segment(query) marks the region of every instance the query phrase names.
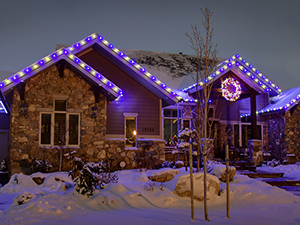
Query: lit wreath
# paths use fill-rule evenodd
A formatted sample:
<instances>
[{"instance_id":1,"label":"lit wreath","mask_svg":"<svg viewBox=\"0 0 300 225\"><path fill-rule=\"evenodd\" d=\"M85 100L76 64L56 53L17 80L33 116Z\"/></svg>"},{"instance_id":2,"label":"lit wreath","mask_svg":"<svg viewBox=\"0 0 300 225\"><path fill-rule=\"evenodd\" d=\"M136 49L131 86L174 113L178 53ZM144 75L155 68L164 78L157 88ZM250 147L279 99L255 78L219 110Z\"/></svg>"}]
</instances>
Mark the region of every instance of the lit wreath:
<instances>
[{"instance_id":1,"label":"lit wreath","mask_svg":"<svg viewBox=\"0 0 300 225\"><path fill-rule=\"evenodd\" d=\"M238 80L236 80L233 78L226 78L222 83L221 85L222 95L226 100L231 101L235 101L240 98L241 90L241 86Z\"/></svg>"}]
</instances>

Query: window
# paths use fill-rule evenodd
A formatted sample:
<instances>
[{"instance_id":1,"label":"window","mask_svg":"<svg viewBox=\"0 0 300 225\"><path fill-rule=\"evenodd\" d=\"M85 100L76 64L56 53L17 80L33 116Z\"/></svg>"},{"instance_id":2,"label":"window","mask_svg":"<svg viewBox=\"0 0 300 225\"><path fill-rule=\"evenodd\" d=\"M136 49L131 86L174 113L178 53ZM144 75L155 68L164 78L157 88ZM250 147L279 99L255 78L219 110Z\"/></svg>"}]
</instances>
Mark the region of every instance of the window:
<instances>
[{"instance_id":1,"label":"window","mask_svg":"<svg viewBox=\"0 0 300 225\"><path fill-rule=\"evenodd\" d=\"M125 119L125 134L126 146L132 146L132 147L136 146L136 142L137 128L136 129L137 121L137 117L133 116L126 116Z\"/></svg>"},{"instance_id":2,"label":"window","mask_svg":"<svg viewBox=\"0 0 300 225\"><path fill-rule=\"evenodd\" d=\"M78 146L80 137L79 132L79 126L80 118L79 114L73 113L67 113L67 100L55 100L54 107L54 112L41 112L40 131L40 144L48 146L57 146L61 145L66 146Z\"/></svg>"}]
</instances>

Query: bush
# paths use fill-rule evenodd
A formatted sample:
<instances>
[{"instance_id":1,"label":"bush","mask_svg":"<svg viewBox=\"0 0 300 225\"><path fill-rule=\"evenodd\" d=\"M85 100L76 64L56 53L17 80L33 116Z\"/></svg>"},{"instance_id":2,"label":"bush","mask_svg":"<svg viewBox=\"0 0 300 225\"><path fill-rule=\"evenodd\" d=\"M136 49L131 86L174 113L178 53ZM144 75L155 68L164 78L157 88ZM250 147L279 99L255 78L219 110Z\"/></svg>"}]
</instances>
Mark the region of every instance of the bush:
<instances>
[{"instance_id":1,"label":"bush","mask_svg":"<svg viewBox=\"0 0 300 225\"><path fill-rule=\"evenodd\" d=\"M48 170L52 168L51 162L50 164L49 160L38 160L34 157L33 156L31 163L31 168L33 173L38 172L42 172L44 173L50 171Z\"/></svg>"}]
</instances>

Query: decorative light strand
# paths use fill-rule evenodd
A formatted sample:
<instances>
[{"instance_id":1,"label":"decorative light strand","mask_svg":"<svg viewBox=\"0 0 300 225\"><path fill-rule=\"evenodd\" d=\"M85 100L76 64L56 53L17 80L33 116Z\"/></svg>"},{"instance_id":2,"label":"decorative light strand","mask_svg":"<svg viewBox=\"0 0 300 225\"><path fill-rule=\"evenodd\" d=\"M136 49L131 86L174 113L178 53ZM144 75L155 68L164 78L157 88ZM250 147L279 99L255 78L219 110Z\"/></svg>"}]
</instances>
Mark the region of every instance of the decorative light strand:
<instances>
[{"instance_id":1,"label":"decorative light strand","mask_svg":"<svg viewBox=\"0 0 300 225\"><path fill-rule=\"evenodd\" d=\"M169 96L170 94L172 98L176 98L177 100L181 100L184 98L183 97L176 93L165 84L159 80L145 69L133 60L118 49L112 44L110 43L101 36L99 36L99 35L95 33L69 47L68 50L72 52L88 43L88 38L90 38L89 41L95 40L100 42L104 44L111 52L114 56L125 63L133 69L137 71L139 75L146 77L148 81L155 85L160 89L164 90Z\"/></svg>"}]
</instances>

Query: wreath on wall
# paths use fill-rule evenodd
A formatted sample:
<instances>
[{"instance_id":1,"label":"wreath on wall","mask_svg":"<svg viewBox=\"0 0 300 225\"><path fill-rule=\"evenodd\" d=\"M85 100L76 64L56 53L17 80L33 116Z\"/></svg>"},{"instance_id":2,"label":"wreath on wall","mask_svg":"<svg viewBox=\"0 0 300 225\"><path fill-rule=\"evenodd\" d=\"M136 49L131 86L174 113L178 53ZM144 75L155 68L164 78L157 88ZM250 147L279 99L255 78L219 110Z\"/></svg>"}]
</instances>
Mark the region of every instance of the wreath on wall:
<instances>
[{"instance_id":1,"label":"wreath on wall","mask_svg":"<svg viewBox=\"0 0 300 225\"><path fill-rule=\"evenodd\" d=\"M226 100L231 101L235 101L240 98L241 92L241 86L238 80L236 80L233 78L226 78L221 84L222 95Z\"/></svg>"}]
</instances>

